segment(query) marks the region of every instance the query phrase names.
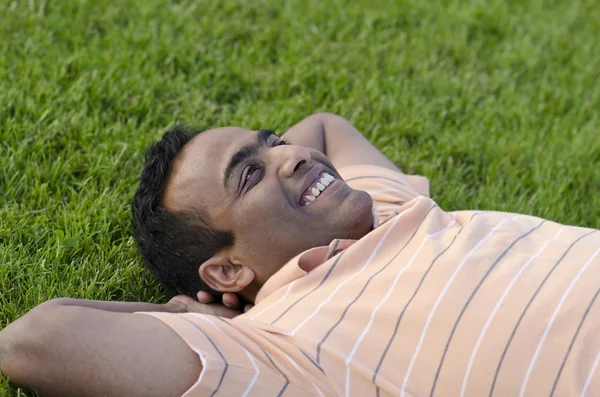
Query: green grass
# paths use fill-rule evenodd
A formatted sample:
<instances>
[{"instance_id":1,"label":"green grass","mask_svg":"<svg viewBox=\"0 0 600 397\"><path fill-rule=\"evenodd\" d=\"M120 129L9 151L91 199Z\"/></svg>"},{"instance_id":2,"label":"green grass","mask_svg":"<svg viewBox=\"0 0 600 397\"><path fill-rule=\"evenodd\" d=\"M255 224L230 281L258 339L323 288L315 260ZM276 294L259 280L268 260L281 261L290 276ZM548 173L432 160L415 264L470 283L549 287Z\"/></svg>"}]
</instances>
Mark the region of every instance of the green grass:
<instances>
[{"instance_id":1,"label":"green grass","mask_svg":"<svg viewBox=\"0 0 600 397\"><path fill-rule=\"evenodd\" d=\"M228 125L273 129L280 132L311 112L328 111L347 117L406 172L426 175L431 181L432 195L444 210L484 209L526 213L569 224L600 228L600 41L600 5L596 0L430 1L414 0L292 1L281 7L278 1L190 1L126 0L0 1L0 298L0 329L42 301L60 296L100 299L163 301L165 294L142 267L130 234L129 205L147 146L178 120L201 128ZM0 396L27 395L0 380Z\"/></svg>"}]
</instances>

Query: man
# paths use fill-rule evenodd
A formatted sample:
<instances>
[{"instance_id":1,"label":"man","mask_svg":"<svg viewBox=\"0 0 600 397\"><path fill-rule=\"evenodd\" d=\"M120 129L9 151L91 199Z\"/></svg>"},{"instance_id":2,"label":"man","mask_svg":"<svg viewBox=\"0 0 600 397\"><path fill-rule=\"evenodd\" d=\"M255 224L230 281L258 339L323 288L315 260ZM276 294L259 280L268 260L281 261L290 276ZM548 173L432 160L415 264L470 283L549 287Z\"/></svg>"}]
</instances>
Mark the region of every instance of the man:
<instances>
[{"instance_id":1,"label":"man","mask_svg":"<svg viewBox=\"0 0 600 397\"><path fill-rule=\"evenodd\" d=\"M141 252L149 268L170 288L189 295L223 294L223 300L231 303L235 293L256 306L232 320L198 313L176 313L194 308L190 300L179 296L166 305L59 300L40 305L0 333L0 369L12 380L48 395L206 396L413 396L600 395L600 307L596 302L600 289L600 235L594 230L561 225L530 216L480 211L443 212L429 197L425 178L404 175L342 118L321 113L305 119L285 134L289 146L269 132L228 128L206 131L191 138L177 129L151 150L134 203L134 225Z\"/></svg>"}]
</instances>

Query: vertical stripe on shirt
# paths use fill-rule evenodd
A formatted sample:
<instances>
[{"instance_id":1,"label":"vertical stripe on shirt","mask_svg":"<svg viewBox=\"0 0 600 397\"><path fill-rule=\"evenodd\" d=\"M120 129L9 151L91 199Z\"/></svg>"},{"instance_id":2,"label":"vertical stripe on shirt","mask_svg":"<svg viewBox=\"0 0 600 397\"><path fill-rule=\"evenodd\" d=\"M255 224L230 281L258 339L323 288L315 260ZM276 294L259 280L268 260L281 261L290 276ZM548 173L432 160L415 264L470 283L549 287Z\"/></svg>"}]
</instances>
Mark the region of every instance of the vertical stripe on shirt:
<instances>
[{"instance_id":1,"label":"vertical stripe on shirt","mask_svg":"<svg viewBox=\"0 0 600 397\"><path fill-rule=\"evenodd\" d=\"M519 396L523 397L531 373L536 362L542 347L558 314L572 289L581 276L585 271L589 265L598 254L600 251L600 247L585 264L580 269L565 291L553 313L541 338L526 373L520 392Z\"/></svg>"},{"instance_id":2,"label":"vertical stripe on shirt","mask_svg":"<svg viewBox=\"0 0 600 397\"><path fill-rule=\"evenodd\" d=\"M571 341L556 377L551 390L550 397L553 397L567 360L568 360L570 354L581 329L586 320L588 315L600 292L600 288L599 287L591 300L586 309Z\"/></svg>"},{"instance_id":3,"label":"vertical stripe on shirt","mask_svg":"<svg viewBox=\"0 0 600 397\"><path fill-rule=\"evenodd\" d=\"M405 267L403 267L401 271L399 271L383 299L379 303L372 312L368 323L362 332L350 353L345 360L346 373L345 386L346 384L345 393L346 397L350 396L350 364L360 345L368 333L373 323L376 314L380 308L389 298L396 287L404 271L410 267L420 252L426 241L449 229L455 222L454 218L446 227L433 234L428 234L415 252L410 260ZM393 261L398 254L396 254L392 260ZM414 237L414 233L410 238Z\"/></svg>"},{"instance_id":4,"label":"vertical stripe on shirt","mask_svg":"<svg viewBox=\"0 0 600 397\"><path fill-rule=\"evenodd\" d=\"M496 369L488 397L492 397L495 390L495 386L501 369L508 350L519 328L521 323L535 299L550 277L559 265L560 265L571 250L578 242L587 236L596 232L594 230L579 237L572 242L546 275L536 290L523 310L513 329L505 347L503 351Z\"/></svg>"},{"instance_id":5,"label":"vertical stripe on shirt","mask_svg":"<svg viewBox=\"0 0 600 397\"><path fill-rule=\"evenodd\" d=\"M415 290L400 313L396 322L394 330L392 334L392 338L388 342L383 354L373 374L372 378L372 382L375 383L378 374L381 366L399 328L402 319L406 311L418 293L424 282L437 260L445 254L452 246L456 240L463 230L465 226L462 226L457 233L453 238L449 245L434 258L423 275L418 284ZM379 396L379 387L377 387L377 396ZM474 214L472 218L478 214Z\"/></svg>"},{"instance_id":6,"label":"vertical stripe on shirt","mask_svg":"<svg viewBox=\"0 0 600 397\"><path fill-rule=\"evenodd\" d=\"M322 345L329 337L332 333L341 323L349 310L363 294L366 289L373 279L387 268L396 258L409 245L427 217L432 210L438 206L434 205L428 210L419 224L415 229L411 236L402 247L382 268L368 278L358 294L346 307L339 318L335 323L325 334L317 346L316 358L318 363L320 363L320 354ZM402 274L404 270L410 266L410 263L398 273Z\"/></svg>"},{"instance_id":7,"label":"vertical stripe on shirt","mask_svg":"<svg viewBox=\"0 0 600 397\"><path fill-rule=\"evenodd\" d=\"M294 335L316 315L324 305L328 303L331 299L344 285L355 277L361 274L368 266L373 258L377 253L389 234L394 228L398 222L406 212L404 212L397 217L393 219L393 223L387 230L384 235L363 265L362 268L339 284L325 300L306 318L293 330L292 329L291 335Z\"/></svg>"},{"instance_id":8,"label":"vertical stripe on shirt","mask_svg":"<svg viewBox=\"0 0 600 397\"><path fill-rule=\"evenodd\" d=\"M593 376L598 365L600 361L600 352L598 352L593 365L587 377L584 385L580 394L580 397L585 397L585 395L591 383Z\"/></svg>"},{"instance_id":9,"label":"vertical stripe on shirt","mask_svg":"<svg viewBox=\"0 0 600 397\"><path fill-rule=\"evenodd\" d=\"M434 395L441 370L445 361L446 356L456 331L465 313L473 299L483 284L491 273L496 267L497 265L514 246L519 242L541 227L546 221L544 220L535 227L531 229L514 240L494 261L480 280L463 306L452 328L447 341L438 366L434 379L430 393L430 397ZM462 391L460 396L462 397Z\"/></svg>"},{"instance_id":10,"label":"vertical stripe on shirt","mask_svg":"<svg viewBox=\"0 0 600 397\"><path fill-rule=\"evenodd\" d=\"M464 397L467 385L471 372L473 363L481 343L491 323L504 300L520 276L539 255L545 250L549 243L553 241L564 231L565 227L562 227L556 235L546 241L540 249L520 268L501 295L483 327L472 351L462 383L460 396Z\"/></svg>"},{"instance_id":11,"label":"vertical stripe on shirt","mask_svg":"<svg viewBox=\"0 0 600 397\"><path fill-rule=\"evenodd\" d=\"M429 325L434 316L441 301L444 297L451 284L452 284L458 273L466 262L471 256L475 252L501 227L506 223L513 222L522 216L519 215L509 219L505 219L500 222L482 239L466 254L457 267L444 287L437 299L427 319L414 353L412 357L408 368L405 374L401 387L401 397L404 397L406 386L410 377L413 367L419 354L425 337L428 331Z\"/></svg>"}]
</instances>

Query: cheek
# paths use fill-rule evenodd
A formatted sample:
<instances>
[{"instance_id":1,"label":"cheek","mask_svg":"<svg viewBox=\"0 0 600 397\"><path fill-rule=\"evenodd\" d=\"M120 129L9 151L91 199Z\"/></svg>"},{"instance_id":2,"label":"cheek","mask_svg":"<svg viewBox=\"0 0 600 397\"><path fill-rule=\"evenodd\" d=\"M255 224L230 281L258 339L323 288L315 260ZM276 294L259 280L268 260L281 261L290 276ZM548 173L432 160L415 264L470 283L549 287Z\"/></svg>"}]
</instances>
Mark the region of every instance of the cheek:
<instances>
[{"instance_id":1,"label":"cheek","mask_svg":"<svg viewBox=\"0 0 600 397\"><path fill-rule=\"evenodd\" d=\"M265 191L270 190L266 187L260 191L253 194L248 194L240 205L235 208L233 215L233 223L235 228L239 233L244 234L256 235L255 237L260 238L266 233L277 229L294 218L294 214L286 198L276 190L272 189L268 195Z\"/></svg>"},{"instance_id":2,"label":"cheek","mask_svg":"<svg viewBox=\"0 0 600 397\"><path fill-rule=\"evenodd\" d=\"M297 212L293 209L285 196L275 190L276 194L257 194L247 198L242 204L236 208L232 214L233 230L237 240L244 248L246 254L262 256L266 255L270 258L275 258L285 254L285 243L282 247L282 241L290 241L293 235L297 234L298 229L302 229L303 221Z\"/></svg>"}]
</instances>

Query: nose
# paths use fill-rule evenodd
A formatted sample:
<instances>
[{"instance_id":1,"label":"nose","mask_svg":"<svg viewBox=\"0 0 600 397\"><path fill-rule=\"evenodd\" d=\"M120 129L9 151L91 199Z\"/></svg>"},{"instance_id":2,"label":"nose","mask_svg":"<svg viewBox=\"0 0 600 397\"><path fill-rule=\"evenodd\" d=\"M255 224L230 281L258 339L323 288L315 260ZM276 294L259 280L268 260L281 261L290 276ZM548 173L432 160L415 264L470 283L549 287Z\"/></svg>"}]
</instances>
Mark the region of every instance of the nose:
<instances>
[{"instance_id":1,"label":"nose","mask_svg":"<svg viewBox=\"0 0 600 397\"><path fill-rule=\"evenodd\" d=\"M282 145L276 147L271 150L271 154L275 163L278 164L278 171L281 176L287 178L292 177L297 170L310 162L311 158L310 152L307 147L296 145Z\"/></svg>"}]
</instances>

